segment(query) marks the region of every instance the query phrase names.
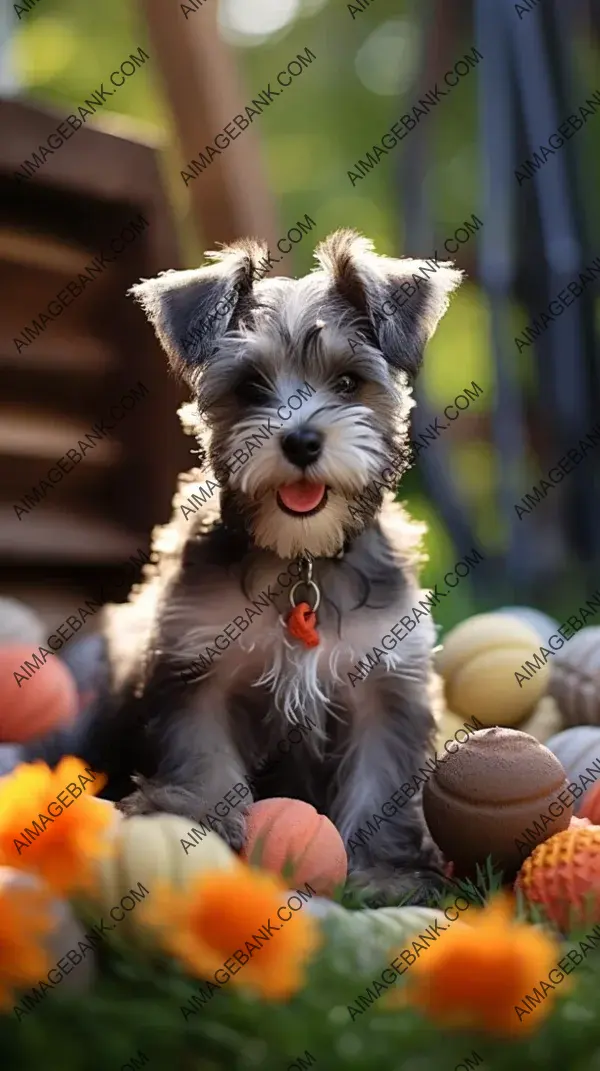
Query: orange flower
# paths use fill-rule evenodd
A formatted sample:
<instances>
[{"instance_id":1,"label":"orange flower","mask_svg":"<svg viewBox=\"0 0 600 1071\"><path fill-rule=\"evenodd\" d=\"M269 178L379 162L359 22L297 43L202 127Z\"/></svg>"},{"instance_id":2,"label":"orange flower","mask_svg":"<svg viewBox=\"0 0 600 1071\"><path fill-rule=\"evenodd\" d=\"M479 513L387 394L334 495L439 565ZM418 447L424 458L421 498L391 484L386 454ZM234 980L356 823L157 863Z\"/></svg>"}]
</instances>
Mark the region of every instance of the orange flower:
<instances>
[{"instance_id":1,"label":"orange flower","mask_svg":"<svg viewBox=\"0 0 600 1071\"><path fill-rule=\"evenodd\" d=\"M240 864L229 870L211 871L197 876L182 892L163 887L156 890L153 904L145 907L143 917L149 924L161 929L163 944L197 977L222 985L228 981L257 990L263 997L285 999L298 990L303 981L306 962L321 941L316 920L297 908L293 910L286 904L292 895L278 877Z\"/></svg>"},{"instance_id":2,"label":"orange flower","mask_svg":"<svg viewBox=\"0 0 600 1071\"><path fill-rule=\"evenodd\" d=\"M109 849L110 842L106 834L113 821L111 808L100 805L92 798L106 783L105 776L92 773L78 758L65 757L53 771L43 762L20 765L9 775L0 780L0 862L10 866L36 872L58 893L91 887L95 857Z\"/></svg>"},{"instance_id":3,"label":"orange flower","mask_svg":"<svg viewBox=\"0 0 600 1071\"><path fill-rule=\"evenodd\" d=\"M470 925L452 927L422 953L406 973L407 986L392 1003L408 1003L424 1012L441 1025L446 1027L484 1029L496 1035L514 1035L537 1028L550 1011L556 992L551 982L543 1000L533 1002L531 1011L523 999L543 982L547 983L549 973L560 958L560 945L540 930L513 920L511 901L501 894L488 906L482 909L470 908Z\"/></svg>"},{"instance_id":4,"label":"orange flower","mask_svg":"<svg viewBox=\"0 0 600 1071\"><path fill-rule=\"evenodd\" d=\"M52 928L47 895L36 889L4 888L0 880L0 1008L8 1008L12 1002L15 990L27 988L38 983L50 969L51 961L48 951L41 945L41 940Z\"/></svg>"}]
</instances>

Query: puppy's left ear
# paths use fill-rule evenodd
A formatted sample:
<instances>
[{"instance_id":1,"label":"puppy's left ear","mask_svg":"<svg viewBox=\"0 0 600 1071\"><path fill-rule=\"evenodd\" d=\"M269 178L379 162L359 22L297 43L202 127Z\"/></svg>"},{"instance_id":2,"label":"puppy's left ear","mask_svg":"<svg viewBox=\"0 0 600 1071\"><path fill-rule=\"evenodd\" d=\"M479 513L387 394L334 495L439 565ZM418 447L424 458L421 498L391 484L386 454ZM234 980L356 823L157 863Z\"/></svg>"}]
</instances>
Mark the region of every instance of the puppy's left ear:
<instances>
[{"instance_id":1,"label":"puppy's left ear","mask_svg":"<svg viewBox=\"0 0 600 1071\"><path fill-rule=\"evenodd\" d=\"M452 263L404 258L397 259L375 254L372 243L352 230L340 230L331 235L317 247L315 255L320 265L331 277L335 289L360 315L367 330L389 363L413 376L418 371L426 345L448 307L450 295L462 280L463 272L453 268Z\"/></svg>"},{"instance_id":2,"label":"puppy's left ear","mask_svg":"<svg viewBox=\"0 0 600 1071\"><path fill-rule=\"evenodd\" d=\"M253 286L258 270L268 251L265 244L253 239L242 239L216 252L208 252L204 255L210 264L194 270L165 271L156 278L144 280L130 289L128 293L142 306L168 356L173 369L184 379L192 379L199 366L209 357L220 338L239 323L240 317L253 306Z\"/></svg>"}]
</instances>

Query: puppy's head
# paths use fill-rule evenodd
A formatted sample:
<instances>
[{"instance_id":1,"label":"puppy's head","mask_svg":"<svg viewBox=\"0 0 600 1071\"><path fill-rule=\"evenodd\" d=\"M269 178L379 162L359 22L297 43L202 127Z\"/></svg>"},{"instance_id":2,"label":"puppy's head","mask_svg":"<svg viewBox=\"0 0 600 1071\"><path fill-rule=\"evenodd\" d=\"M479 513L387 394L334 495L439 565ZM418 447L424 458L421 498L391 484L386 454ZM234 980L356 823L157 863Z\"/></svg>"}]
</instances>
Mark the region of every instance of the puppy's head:
<instances>
[{"instance_id":1,"label":"puppy's head","mask_svg":"<svg viewBox=\"0 0 600 1071\"><path fill-rule=\"evenodd\" d=\"M207 449L212 469L245 522L254 543L289 559L307 550L316 556L333 556L374 517L382 502L381 475L394 457L397 476L408 466L408 415L412 406L411 383L419 368L426 343L432 335L462 274L448 264L376 256L370 242L351 231L338 231L316 248L317 269L303 279L258 279L267 248L254 241L242 241L207 256L211 265L196 270L170 271L134 286L131 292L143 306L176 372L190 384L207 434Z\"/></svg>"}]
</instances>

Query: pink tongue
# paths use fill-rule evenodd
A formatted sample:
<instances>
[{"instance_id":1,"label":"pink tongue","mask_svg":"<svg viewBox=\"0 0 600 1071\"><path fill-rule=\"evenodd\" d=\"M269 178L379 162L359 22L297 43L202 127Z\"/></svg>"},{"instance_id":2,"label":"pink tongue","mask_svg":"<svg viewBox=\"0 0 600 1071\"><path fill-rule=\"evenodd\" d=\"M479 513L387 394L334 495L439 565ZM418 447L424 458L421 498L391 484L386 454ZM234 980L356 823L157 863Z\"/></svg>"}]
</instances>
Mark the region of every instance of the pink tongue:
<instances>
[{"instance_id":1,"label":"pink tongue","mask_svg":"<svg viewBox=\"0 0 600 1071\"><path fill-rule=\"evenodd\" d=\"M308 481L303 480L280 487L278 493L283 504L289 509L299 513L308 512L317 507L325 495L325 485L312 483Z\"/></svg>"}]
</instances>

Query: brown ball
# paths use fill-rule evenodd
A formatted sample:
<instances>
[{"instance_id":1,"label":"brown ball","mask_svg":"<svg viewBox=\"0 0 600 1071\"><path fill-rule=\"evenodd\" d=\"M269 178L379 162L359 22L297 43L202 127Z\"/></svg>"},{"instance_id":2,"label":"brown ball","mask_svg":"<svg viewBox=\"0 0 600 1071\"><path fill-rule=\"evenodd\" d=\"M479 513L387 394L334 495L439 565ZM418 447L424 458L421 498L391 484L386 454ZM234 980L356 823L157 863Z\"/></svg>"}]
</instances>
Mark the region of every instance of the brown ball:
<instances>
[{"instance_id":1,"label":"brown ball","mask_svg":"<svg viewBox=\"0 0 600 1071\"><path fill-rule=\"evenodd\" d=\"M555 698L567 726L575 726L587 724L600 725L600 626L586 627L570 639L557 654L553 662L549 688L550 694Z\"/></svg>"},{"instance_id":2,"label":"brown ball","mask_svg":"<svg viewBox=\"0 0 600 1071\"><path fill-rule=\"evenodd\" d=\"M556 798L568 785L562 765L549 750L527 734L517 730L494 727L475 732L455 753L442 759L423 790L424 812L432 837L445 856L454 863L454 876L473 876L478 863L484 866L488 855L503 872L506 880L514 877L524 858L536 845L568 827L573 810L573 801L565 805ZM547 809L552 803L559 814L554 818Z\"/></svg>"}]
</instances>

